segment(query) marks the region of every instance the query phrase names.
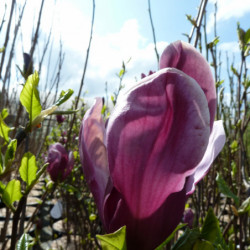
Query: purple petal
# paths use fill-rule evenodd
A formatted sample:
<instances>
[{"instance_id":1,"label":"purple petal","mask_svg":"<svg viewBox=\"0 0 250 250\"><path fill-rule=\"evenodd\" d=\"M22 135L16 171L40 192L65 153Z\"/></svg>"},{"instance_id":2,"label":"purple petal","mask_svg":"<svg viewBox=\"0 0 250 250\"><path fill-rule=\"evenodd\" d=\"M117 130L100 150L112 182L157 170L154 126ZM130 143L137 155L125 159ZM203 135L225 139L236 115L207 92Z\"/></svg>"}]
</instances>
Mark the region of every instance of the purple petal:
<instances>
[{"instance_id":1,"label":"purple petal","mask_svg":"<svg viewBox=\"0 0 250 250\"><path fill-rule=\"evenodd\" d=\"M63 175L63 179L67 179L66 178L71 172L73 168L74 164L74 157L72 152L70 151L68 155L68 159L67 166L64 171Z\"/></svg>"},{"instance_id":2,"label":"purple petal","mask_svg":"<svg viewBox=\"0 0 250 250\"><path fill-rule=\"evenodd\" d=\"M215 121L214 123L212 132L209 139L209 143L203 158L199 164L198 165L196 170L187 180L187 195L189 195L193 193L195 189L195 185L205 176L209 169L212 163L222 149L225 143L225 138L226 140L223 124L224 123L220 120L221 121Z\"/></svg>"},{"instance_id":3,"label":"purple petal","mask_svg":"<svg viewBox=\"0 0 250 250\"><path fill-rule=\"evenodd\" d=\"M151 215L163 205L169 195L182 190L185 183L185 178L193 173L196 166L201 160L205 152L208 143L209 135L209 113L206 99L204 94L197 82L179 70L170 68L161 70L156 73L141 80L136 87L125 94L123 99L120 99L110 117L107 129L107 142L109 166L114 186L122 195L131 212L135 218L145 218Z\"/></svg>"},{"instance_id":4,"label":"purple petal","mask_svg":"<svg viewBox=\"0 0 250 250\"><path fill-rule=\"evenodd\" d=\"M63 181L68 175L71 171L73 167L73 163L75 162L71 162L71 165L69 165L68 158L68 153L64 147L59 143L55 143L49 147L48 160L49 165L47 169L47 170L49 173L52 180L56 182L57 181ZM74 159L70 160L73 161Z\"/></svg>"},{"instance_id":5,"label":"purple petal","mask_svg":"<svg viewBox=\"0 0 250 250\"><path fill-rule=\"evenodd\" d=\"M170 67L176 68L182 71L197 81L199 85L200 85L206 96L209 108L210 116L210 125L211 131L213 125L216 109L216 95L215 84L211 70L209 65L205 59L194 47L187 43L181 41L177 41L167 46L162 54L160 60L160 69Z\"/></svg>"},{"instance_id":6,"label":"purple petal","mask_svg":"<svg viewBox=\"0 0 250 250\"><path fill-rule=\"evenodd\" d=\"M108 164L107 157L107 152L105 142L106 133L105 130L105 125L101 115L102 105L102 98L97 98L95 103L90 110L87 111L83 119L81 126L79 137L79 145L80 157L82 164L84 173L87 181L92 192L98 207L100 214L102 210L102 206L104 198L105 191L109 176Z\"/></svg>"}]
</instances>

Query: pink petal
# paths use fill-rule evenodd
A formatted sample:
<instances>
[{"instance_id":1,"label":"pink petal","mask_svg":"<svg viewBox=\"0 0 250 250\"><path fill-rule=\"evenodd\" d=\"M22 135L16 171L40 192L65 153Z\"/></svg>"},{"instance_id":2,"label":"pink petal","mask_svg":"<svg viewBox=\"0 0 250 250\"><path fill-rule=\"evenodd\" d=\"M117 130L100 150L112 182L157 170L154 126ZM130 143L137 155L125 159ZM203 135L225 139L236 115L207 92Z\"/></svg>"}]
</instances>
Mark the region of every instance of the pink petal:
<instances>
[{"instance_id":1,"label":"pink petal","mask_svg":"<svg viewBox=\"0 0 250 250\"><path fill-rule=\"evenodd\" d=\"M209 139L209 143L203 158L199 164L198 165L195 172L189 178L188 176L187 185L187 195L189 195L193 193L195 189L195 185L205 176L214 160L220 152L222 149L225 143L226 138L225 133L223 126L223 122L221 120L219 121L215 121L214 123L212 132Z\"/></svg>"},{"instance_id":2,"label":"pink petal","mask_svg":"<svg viewBox=\"0 0 250 250\"><path fill-rule=\"evenodd\" d=\"M144 218L149 216L155 211L160 208L170 194L181 191L185 183L185 178L194 172L193 171L202 158L207 146L209 137L209 113L206 99L204 94L197 82L179 70L167 68L160 71L141 80L135 88L126 93L122 99L120 99L110 117L107 129L107 142L109 166L114 186L123 196L124 199L134 217L139 218Z\"/></svg>"},{"instance_id":3,"label":"pink petal","mask_svg":"<svg viewBox=\"0 0 250 250\"><path fill-rule=\"evenodd\" d=\"M104 198L105 191L109 177L109 174L107 158L107 152L105 142L106 133L105 130L105 125L101 115L102 105L102 98L97 98L95 103L90 110L87 111L83 119L81 126L79 137L79 144L80 158L83 166L83 170L87 181L92 192L100 213L102 210L102 206Z\"/></svg>"},{"instance_id":4,"label":"pink petal","mask_svg":"<svg viewBox=\"0 0 250 250\"><path fill-rule=\"evenodd\" d=\"M160 60L160 69L170 67L176 68L182 71L197 81L199 85L200 85L206 96L208 103L210 115L210 125L211 131L213 125L216 109L216 95L215 84L211 70L209 65L203 56L191 45L187 43L181 41L177 41L167 46L162 54Z\"/></svg>"}]
</instances>

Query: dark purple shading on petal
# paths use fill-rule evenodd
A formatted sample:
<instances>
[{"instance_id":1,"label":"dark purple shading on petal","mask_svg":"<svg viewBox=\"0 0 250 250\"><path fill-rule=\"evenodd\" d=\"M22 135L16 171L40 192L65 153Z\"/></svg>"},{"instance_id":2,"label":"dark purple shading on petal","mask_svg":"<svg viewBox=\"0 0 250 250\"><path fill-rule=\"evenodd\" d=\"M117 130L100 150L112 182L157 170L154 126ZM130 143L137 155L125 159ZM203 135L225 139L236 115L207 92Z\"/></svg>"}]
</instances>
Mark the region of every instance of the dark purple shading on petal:
<instances>
[{"instance_id":1,"label":"dark purple shading on petal","mask_svg":"<svg viewBox=\"0 0 250 250\"><path fill-rule=\"evenodd\" d=\"M216 109L216 95L215 84L213 76L209 65L203 56L191 45L187 43L181 41L177 41L173 43L166 47L161 56L159 65L160 69L170 67L176 68L182 71L191 77L196 80L201 87L205 94L208 102L210 115L210 125L211 131L213 125Z\"/></svg>"},{"instance_id":2,"label":"dark purple shading on petal","mask_svg":"<svg viewBox=\"0 0 250 250\"><path fill-rule=\"evenodd\" d=\"M150 250L154 249L164 241L172 232L176 227L182 218L186 200L186 192L185 187L180 192L174 193L168 196L168 197L160 207L156 210L149 217L141 219L133 216L129 208L124 201L122 197L117 190L113 188L111 193L107 197L105 201L104 208L104 214L106 229L110 233L115 231L124 225L126 225L127 243L127 249L134 250L141 249L146 250Z\"/></svg>"},{"instance_id":3,"label":"dark purple shading on petal","mask_svg":"<svg viewBox=\"0 0 250 250\"><path fill-rule=\"evenodd\" d=\"M171 69L163 69L152 75L145 78L138 83L136 87L125 94L123 99L120 99L110 117L107 129L107 142L109 166L114 187L122 194L125 202L134 217L140 219L150 217L155 211L159 209L170 195L174 193L179 192L183 189L186 177L193 173L197 164L200 162L207 147L210 130L209 127L209 113L207 103L205 96L197 82L177 69Z\"/></svg>"}]
</instances>

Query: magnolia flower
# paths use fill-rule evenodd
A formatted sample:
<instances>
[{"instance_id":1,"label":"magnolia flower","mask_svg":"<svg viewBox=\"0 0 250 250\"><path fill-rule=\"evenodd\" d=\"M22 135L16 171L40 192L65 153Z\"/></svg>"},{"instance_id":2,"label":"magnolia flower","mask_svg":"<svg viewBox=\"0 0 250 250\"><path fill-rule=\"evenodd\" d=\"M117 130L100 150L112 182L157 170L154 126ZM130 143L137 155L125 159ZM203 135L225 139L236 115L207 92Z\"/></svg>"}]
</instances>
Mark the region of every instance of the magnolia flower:
<instances>
[{"instance_id":1,"label":"magnolia flower","mask_svg":"<svg viewBox=\"0 0 250 250\"><path fill-rule=\"evenodd\" d=\"M187 223L188 227L191 228L193 227L194 215L193 210L190 208L189 208L185 210L183 216L183 222L186 223Z\"/></svg>"},{"instance_id":2,"label":"magnolia flower","mask_svg":"<svg viewBox=\"0 0 250 250\"><path fill-rule=\"evenodd\" d=\"M214 121L216 97L214 80L208 64L199 52L189 45L182 42L176 42L165 49L161 58L159 71L144 78L119 98L115 107L106 125L101 116L102 104L101 98L97 98L94 105L86 113L82 122L79 138L79 144L80 156L85 176L96 202L102 222L107 232L111 233L125 225L127 229L127 243L128 249L154 249L168 237L182 219L186 201L188 197L194 190L196 183L204 177L213 161L221 150L225 142L225 136L222 121Z\"/></svg>"},{"instance_id":3,"label":"magnolia flower","mask_svg":"<svg viewBox=\"0 0 250 250\"><path fill-rule=\"evenodd\" d=\"M63 123L65 119L65 117L61 115L56 115L56 119L59 124Z\"/></svg>"},{"instance_id":4,"label":"magnolia flower","mask_svg":"<svg viewBox=\"0 0 250 250\"><path fill-rule=\"evenodd\" d=\"M48 155L48 159L47 160L49 164L47 168L48 173L50 174L51 180L55 182L60 181L64 181L71 172L73 168L74 163L74 159L72 151L68 153L64 147L59 143L55 143L49 147Z\"/></svg>"}]
</instances>

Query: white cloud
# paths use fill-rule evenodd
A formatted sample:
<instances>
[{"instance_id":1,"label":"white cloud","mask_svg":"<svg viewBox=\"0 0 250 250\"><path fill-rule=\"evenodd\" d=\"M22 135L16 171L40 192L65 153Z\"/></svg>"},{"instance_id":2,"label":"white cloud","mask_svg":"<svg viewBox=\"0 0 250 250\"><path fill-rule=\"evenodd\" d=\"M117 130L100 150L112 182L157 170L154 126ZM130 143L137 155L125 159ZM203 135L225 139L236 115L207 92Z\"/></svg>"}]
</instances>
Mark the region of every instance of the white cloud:
<instances>
[{"instance_id":1,"label":"white cloud","mask_svg":"<svg viewBox=\"0 0 250 250\"><path fill-rule=\"evenodd\" d=\"M121 28L119 32L106 35L107 36L99 36L98 34L94 34L93 39L93 43L91 49L85 88L88 90L89 95L95 95L104 93L105 83L107 80L110 92L112 92L118 87L119 79L116 75L121 70L123 60L125 63L130 59L129 63L126 64L126 68L127 72L124 78L125 85L132 84L135 80L135 78L140 79L141 73L148 73L149 70L157 70L157 62L154 50L154 46L152 43L148 43L146 39L142 37L139 31L139 27L137 22L135 19L127 20ZM157 45L160 54L168 43L160 41Z\"/></svg>"},{"instance_id":2,"label":"white cloud","mask_svg":"<svg viewBox=\"0 0 250 250\"><path fill-rule=\"evenodd\" d=\"M213 4L217 1L217 13L216 17L218 22L227 20L233 17L234 17L238 18L244 16L246 13L250 12L250 0L209 0L209 2ZM210 13L207 25L207 32L211 32L212 29L214 24L214 13Z\"/></svg>"},{"instance_id":3,"label":"white cloud","mask_svg":"<svg viewBox=\"0 0 250 250\"><path fill-rule=\"evenodd\" d=\"M83 92L88 90L88 96L91 97L104 95L106 81L107 81L110 94L117 89L119 82L119 78L115 75L119 73L122 66L122 61L126 62L131 58L130 62L126 66L127 72L124 78L124 84L129 85L135 82L135 78L140 79L141 73L147 74L150 70L157 70L158 66L154 49L154 44L149 42L146 38L141 35L140 29L144 27L139 26L138 21L134 19L130 19L125 22L118 32L101 35L95 32L95 25L86 75ZM46 1L43 12L39 42L39 50L40 55L36 52L34 56L36 61L41 54L42 49L50 30L51 25L53 24L52 37L54 47L53 50L52 62L49 68L46 60L42 67L42 71L40 76L41 84L45 83L47 76L47 72L54 72L55 64L58 58L59 50L59 41L62 40L65 57L64 64L61 73L61 83L58 90L64 89L73 88L77 95L81 79L89 37L90 29L91 13L85 14L68 0L62 0L60 1ZM22 65L22 52L21 47L23 46L25 52L30 51L31 41L31 34L33 22L37 20L38 15L38 11L40 7L40 1L28 1L22 23L22 41L19 40L20 45L15 56L17 57L17 64ZM160 55L166 46L167 42L158 42L157 47ZM49 82L51 82L51 77L48 78ZM47 55L45 60L50 56Z\"/></svg>"},{"instance_id":4,"label":"white cloud","mask_svg":"<svg viewBox=\"0 0 250 250\"><path fill-rule=\"evenodd\" d=\"M233 42L229 42L219 43L218 48L221 51L223 51L231 53L240 53L239 45L238 42L234 41Z\"/></svg>"}]
</instances>

